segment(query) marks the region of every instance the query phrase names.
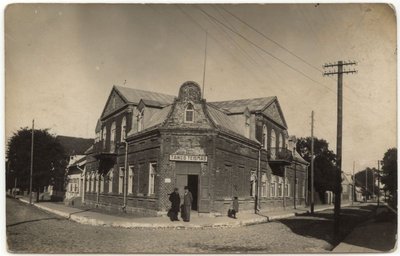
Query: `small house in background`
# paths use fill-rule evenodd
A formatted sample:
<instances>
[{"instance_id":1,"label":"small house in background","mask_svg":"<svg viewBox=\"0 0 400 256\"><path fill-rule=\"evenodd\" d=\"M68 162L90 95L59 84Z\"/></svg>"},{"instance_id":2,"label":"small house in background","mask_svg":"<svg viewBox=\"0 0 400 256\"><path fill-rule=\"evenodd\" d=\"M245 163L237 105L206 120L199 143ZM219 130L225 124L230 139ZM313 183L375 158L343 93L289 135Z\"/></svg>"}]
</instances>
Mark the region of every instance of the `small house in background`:
<instances>
[{"instance_id":1,"label":"small house in background","mask_svg":"<svg viewBox=\"0 0 400 256\"><path fill-rule=\"evenodd\" d=\"M354 193L353 183L353 179L352 175L342 172L342 188L341 201L344 203L352 202L353 201Z\"/></svg>"},{"instance_id":2,"label":"small house in background","mask_svg":"<svg viewBox=\"0 0 400 256\"><path fill-rule=\"evenodd\" d=\"M92 146L94 142L94 139L82 138L67 136L60 135L55 138L61 145L63 147L64 151L65 162L68 163L68 166L80 160L85 156L85 152L88 148ZM43 199L45 200L48 198L60 198L60 199L64 198L66 189L65 184L65 177L58 177L57 179L53 180L45 190L44 192Z\"/></svg>"},{"instance_id":3,"label":"small house in background","mask_svg":"<svg viewBox=\"0 0 400 256\"><path fill-rule=\"evenodd\" d=\"M70 205L75 205L75 200L81 201L83 190L84 175L86 162L86 155L78 155L71 158L66 170L65 192L65 202L72 204Z\"/></svg>"}]
</instances>

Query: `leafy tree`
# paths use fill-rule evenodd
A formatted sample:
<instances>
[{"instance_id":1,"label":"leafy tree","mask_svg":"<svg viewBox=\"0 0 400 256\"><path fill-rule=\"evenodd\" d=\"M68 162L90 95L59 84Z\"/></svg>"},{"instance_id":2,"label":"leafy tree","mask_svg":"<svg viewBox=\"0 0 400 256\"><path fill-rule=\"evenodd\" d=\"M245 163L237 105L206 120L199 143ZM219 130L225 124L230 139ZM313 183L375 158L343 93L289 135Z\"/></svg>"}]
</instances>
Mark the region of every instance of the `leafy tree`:
<instances>
[{"instance_id":1,"label":"leafy tree","mask_svg":"<svg viewBox=\"0 0 400 256\"><path fill-rule=\"evenodd\" d=\"M64 177L65 169L67 163L64 154L64 149L56 139L56 137L50 134L47 129L39 130L40 129L34 131L34 145L33 168L33 176L32 183L34 191L42 191L44 186L54 185L55 181L56 180ZM11 175L18 179L18 187L24 190L28 190L29 188L30 167L31 155L31 130L26 127L15 132L8 142L7 156L8 162L8 168L7 176Z\"/></svg>"},{"instance_id":2,"label":"leafy tree","mask_svg":"<svg viewBox=\"0 0 400 256\"><path fill-rule=\"evenodd\" d=\"M378 178L378 174L377 169L368 167L367 168L355 174L355 185L361 187L363 196L367 195L368 196L372 196L372 194L378 195L378 188L377 184ZM367 187L365 186L366 184L367 183ZM367 177L367 181L366 180Z\"/></svg>"},{"instance_id":3,"label":"leafy tree","mask_svg":"<svg viewBox=\"0 0 400 256\"><path fill-rule=\"evenodd\" d=\"M384 190L389 192L390 198L391 196L391 201L396 203L397 205L397 148L390 148L392 149L388 149L386 153L384 154L382 168L382 177L381 181L384 185Z\"/></svg>"},{"instance_id":4,"label":"leafy tree","mask_svg":"<svg viewBox=\"0 0 400 256\"><path fill-rule=\"evenodd\" d=\"M324 195L327 190L335 192L339 189L340 191L341 185L338 189L335 182L336 166L336 156L334 152L329 149L329 145L327 141L323 139L314 138L314 185L315 189L319 194L323 202L324 200ZM311 136L306 138L300 138L297 140L296 149L305 160L311 163ZM309 180L309 190L311 190L311 178L308 174ZM311 166L309 166L309 174L311 169Z\"/></svg>"}]
</instances>

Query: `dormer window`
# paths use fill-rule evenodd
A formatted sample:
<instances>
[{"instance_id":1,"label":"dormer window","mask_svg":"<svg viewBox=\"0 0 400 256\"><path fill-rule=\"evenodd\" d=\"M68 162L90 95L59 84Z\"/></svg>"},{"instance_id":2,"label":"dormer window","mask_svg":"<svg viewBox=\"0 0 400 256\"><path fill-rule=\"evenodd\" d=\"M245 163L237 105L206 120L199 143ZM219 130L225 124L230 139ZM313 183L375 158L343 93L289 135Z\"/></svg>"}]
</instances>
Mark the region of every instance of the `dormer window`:
<instances>
[{"instance_id":1,"label":"dormer window","mask_svg":"<svg viewBox=\"0 0 400 256\"><path fill-rule=\"evenodd\" d=\"M138 132L142 131L144 127L143 124L143 120L144 110L143 110L138 114L137 118L138 128Z\"/></svg>"},{"instance_id":2,"label":"dormer window","mask_svg":"<svg viewBox=\"0 0 400 256\"><path fill-rule=\"evenodd\" d=\"M193 123L194 121L194 109L193 104L189 103L188 104L186 107L185 112L185 123Z\"/></svg>"},{"instance_id":3,"label":"dormer window","mask_svg":"<svg viewBox=\"0 0 400 256\"><path fill-rule=\"evenodd\" d=\"M248 138L250 138L250 117L249 115L245 115L245 136Z\"/></svg>"}]
</instances>

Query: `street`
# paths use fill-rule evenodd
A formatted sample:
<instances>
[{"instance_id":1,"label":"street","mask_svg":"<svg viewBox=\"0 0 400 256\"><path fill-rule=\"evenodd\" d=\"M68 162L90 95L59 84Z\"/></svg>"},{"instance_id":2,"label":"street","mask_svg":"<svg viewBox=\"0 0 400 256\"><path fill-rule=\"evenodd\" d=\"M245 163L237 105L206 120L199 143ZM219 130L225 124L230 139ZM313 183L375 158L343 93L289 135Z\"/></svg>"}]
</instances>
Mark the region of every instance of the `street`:
<instances>
[{"instance_id":1,"label":"street","mask_svg":"<svg viewBox=\"0 0 400 256\"><path fill-rule=\"evenodd\" d=\"M295 253L326 252L331 250L334 246L331 235L333 230L332 209L317 213L313 216L299 216L263 224L234 228L188 230L160 229L133 229L98 227L76 223L38 209L11 198L7 198L6 205L7 239L9 251L21 253L134 253L230 253L234 252L247 253ZM342 209L342 225L341 230L343 237L347 234L358 224L368 219L375 206L356 206Z\"/></svg>"}]
</instances>

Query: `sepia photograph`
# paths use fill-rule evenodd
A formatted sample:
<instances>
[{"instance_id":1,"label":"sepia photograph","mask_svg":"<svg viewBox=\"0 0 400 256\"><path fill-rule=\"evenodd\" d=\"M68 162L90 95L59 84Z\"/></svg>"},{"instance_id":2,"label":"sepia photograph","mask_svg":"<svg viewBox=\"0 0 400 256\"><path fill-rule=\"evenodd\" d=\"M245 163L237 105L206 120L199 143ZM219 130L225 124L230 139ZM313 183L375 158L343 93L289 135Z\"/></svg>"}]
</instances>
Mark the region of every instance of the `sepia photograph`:
<instances>
[{"instance_id":1,"label":"sepia photograph","mask_svg":"<svg viewBox=\"0 0 400 256\"><path fill-rule=\"evenodd\" d=\"M167 254L378 253L397 252L397 190L397 26L396 7L390 3L265 3L13 3L4 6L4 188L4 253L67 254L94 253L103 254Z\"/></svg>"}]
</instances>

